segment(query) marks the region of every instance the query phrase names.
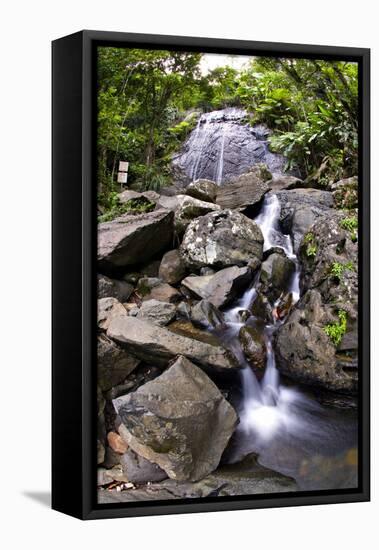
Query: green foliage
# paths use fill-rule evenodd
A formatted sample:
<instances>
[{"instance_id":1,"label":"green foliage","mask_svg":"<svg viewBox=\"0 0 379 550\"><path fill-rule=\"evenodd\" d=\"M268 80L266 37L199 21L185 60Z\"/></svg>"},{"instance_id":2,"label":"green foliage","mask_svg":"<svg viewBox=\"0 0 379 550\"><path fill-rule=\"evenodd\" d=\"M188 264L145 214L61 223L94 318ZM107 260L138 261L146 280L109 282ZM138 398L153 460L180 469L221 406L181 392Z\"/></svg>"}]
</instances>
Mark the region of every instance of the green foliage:
<instances>
[{"instance_id":1,"label":"green foliage","mask_svg":"<svg viewBox=\"0 0 379 550\"><path fill-rule=\"evenodd\" d=\"M357 215L352 217L348 217L344 218L340 221L340 227L350 232L351 241L356 242L358 238L358 219Z\"/></svg>"},{"instance_id":2,"label":"green foliage","mask_svg":"<svg viewBox=\"0 0 379 550\"><path fill-rule=\"evenodd\" d=\"M317 254L318 247L315 238L314 234L312 232L308 232L304 237L304 241L307 245L306 249L305 250L306 256L309 258L314 258Z\"/></svg>"},{"instance_id":3,"label":"green foliage","mask_svg":"<svg viewBox=\"0 0 379 550\"><path fill-rule=\"evenodd\" d=\"M339 262L333 262L333 263L330 269L330 273L332 277L336 279L340 282L346 270L347 271L352 271L354 270L354 266L352 262L348 262L345 264L343 264Z\"/></svg>"},{"instance_id":4,"label":"green foliage","mask_svg":"<svg viewBox=\"0 0 379 550\"><path fill-rule=\"evenodd\" d=\"M347 313L343 310L339 310L338 315L339 321L332 323L328 324L324 327L324 331L329 337L337 348L341 342L343 337L346 332L347 324Z\"/></svg>"},{"instance_id":5,"label":"green foliage","mask_svg":"<svg viewBox=\"0 0 379 550\"><path fill-rule=\"evenodd\" d=\"M172 153L178 150L196 123L201 112L233 106L240 106L247 110L250 124L266 123L273 132L270 138L271 149L287 156L287 169L299 171L303 178L312 178L322 186L357 173L358 68L356 63L305 59L255 58L240 72L230 66L218 67L204 74L200 71L202 54L159 50L100 47L98 57L98 141L98 196L101 209L105 212L113 209L112 196L118 189L116 181L119 160L125 160L130 162L128 182L133 188L157 190L170 183L170 165ZM353 208L358 194L353 190L341 198L341 207ZM316 253L314 244L310 244L310 257Z\"/></svg>"},{"instance_id":6,"label":"green foliage","mask_svg":"<svg viewBox=\"0 0 379 550\"><path fill-rule=\"evenodd\" d=\"M114 195L112 195L112 204L106 213L99 216L98 221L101 222L105 222L110 221L117 217L127 213L130 214L138 214L143 213L150 212L155 209L155 204L144 197L133 198L125 203L120 203L117 196L117 200L114 200Z\"/></svg>"}]
</instances>

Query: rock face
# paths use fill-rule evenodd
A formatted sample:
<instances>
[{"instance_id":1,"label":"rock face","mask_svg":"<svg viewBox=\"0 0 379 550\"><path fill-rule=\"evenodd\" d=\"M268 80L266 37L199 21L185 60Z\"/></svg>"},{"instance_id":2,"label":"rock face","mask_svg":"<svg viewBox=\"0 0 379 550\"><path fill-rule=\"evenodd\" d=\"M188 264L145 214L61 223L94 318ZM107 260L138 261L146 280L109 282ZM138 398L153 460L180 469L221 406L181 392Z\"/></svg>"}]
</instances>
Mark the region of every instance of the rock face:
<instances>
[{"instance_id":1,"label":"rock face","mask_svg":"<svg viewBox=\"0 0 379 550\"><path fill-rule=\"evenodd\" d=\"M353 177L340 180L332 185L333 196L335 204L337 208L342 208L349 209L358 208L358 176L353 176Z\"/></svg>"},{"instance_id":2,"label":"rock face","mask_svg":"<svg viewBox=\"0 0 379 550\"><path fill-rule=\"evenodd\" d=\"M99 275L97 280L98 282L98 298L103 298L112 297L116 299L121 302L126 302L133 291L133 286L125 281L111 279L103 275Z\"/></svg>"},{"instance_id":3,"label":"rock face","mask_svg":"<svg viewBox=\"0 0 379 550\"><path fill-rule=\"evenodd\" d=\"M262 260L263 236L257 224L239 212L231 210L223 210L218 212L213 212L192 221L186 231L180 249L180 253L184 261L189 267L198 268L205 266L212 266L219 268L235 265L242 266L255 259Z\"/></svg>"},{"instance_id":4,"label":"rock face","mask_svg":"<svg viewBox=\"0 0 379 550\"><path fill-rule=\"evenodd\" d=\"M181 279L185 276L186 268L182 260L180 255L179 250L172 250L165 253L162 259L159 269L159 278L165 282L171 284L175 284L181 281Z\"/></svg>"},{"instance_id":5,"label":"rock face","mask_svg":"<svg viewBox=\"0 0 379 550\"><path fill-rule=\"evenodd\" d=\"M249 285L252 276L250 268L246 267L240 267L233 266L219 271L213 275L195 276L191 276L187 277L182 281L182 285L197 297L206 300L217 308L223 307L230 303L233 299Z\"/></svg>"},{"instance_id":6,"label":"rock face","mask_svg":"<svg viewBox=\"0 0 379 550\"><path fill-rule=\"evenodd\" d=\"M176 234L181 236L192 220L213 211L217 211L220 210L220 206L212 203L203 201L190 196L182 195L178 195L177 197L179 204L175 210L174 225Z\"/></svg>"},{"instance_id":7,"label":"rock face","mask_svg":"<svg viewBox=\"0 0 379 550\"><path fill-rule=\"evenodd\" d=\"M106 336L103 334L98 335L97 356L98 360L97 369L97 376L98 384L102 391L106 391L119 384L124 381L129 374L137 367L140 361L133 356L129 354Z\"/></svg>"},{"instance_id":8,"label":"rock face","mask_svg":"<svg viewBox=\"0 0 379 550\"><path fill-rule=\"evenodd\" d=\"M103 298L98 300L98 314L97 318L98 328L106 331L109 325L112 316L118 316L127 315L127 311L125 307L115 298Z\"/></svg>"},{"instance_id":9,"label":"rock face","mask_svg":"<svg viewBox=\"0 0 379 550\"><path fill-rule=\"evenodd\" d=\"M265 295L269 297L272 302L273 302L279 297L281 293L287 289L295 271L295 264L282 253L278 253L274 252L268 256L268 258L262 263L260 276L260 280L262 284L261 290L263 290Z\"/></svg>"},{"instance_id":10,"label":"rock face","mask_svg":"<svg viewBox=\"0 0 379 550\"><path fill-rule=\"evenodd\" d=\"M283 172L284 158L280 155L271 153L269 149L268 138L270 131L262 125L257 125L253 127L248 123L247 114L243 109L229 108L223 110L203 114L199 120L197 128L193 130L179 153L173 157L173 164L183 170L191 181L198 179L207 179L221 184L229 181L233 178L246 172L254 165L258 163L265 163L271 172Z\"/></svg>"},{"instance_id":11,"label":"rock face","mask_svg":"<svg viewBox=\"0 0 379 550\"><path fill-rule=\"evenodd\" d=\"M213 203L215 202L218 189L217 184L209 180L201 179L190 183L185 190L186 194L202 201Z\"/></svg>"},{"instance_id":12,"label":"rock face","mask_svg":"<svg viewBox=\"0 0 379 550\"><path fill-rule=\"evenodd\" d=\"M266 362L266 349L264 341L261 332L256 329L256 328L248 326L243 326L240 330L239 334L239 338L244 352L246 357L253 367L260 369L264 369Z\"/></svg>"},{"instance_id":13,"label":"rock face","mask_svg":"<svg viewBox=\"0 0 379 550\"><path fill-rule=\"evenodd\" d=\"M152 299L147 301L143 302L137 314L137 319L144 319L160 326L164 326L171 322L175 318L176 312L176 306L173 304Z\"/></svg>"},{"instance_id":14,"label":"rock face","mask_svg":"<svg viewBox=\"0 0 379 550\"><path fill-rule=\"evenodd\" d=\"M142 197L154 203L156 203L159 199L160 195L154 191L147 191L140 193L136 191L127 189L118 195L119 202L123 204L133 199L139 199Z\"/></svg>"},{"instance_id":15,"label":"rock face","mask_svg":"<svg viewBox=\"0 0 379 550\"><path fill-rule=\"evenodd\" d=\"M181 301L181 294L174 288L170 285L162 282L159 278L149 277L144 277L139 280L136 291L143 301L152 300L152 299L160 301L165 302L175 303Z\"/></svg>"},{"instance_id":16,"label":"rock face","mask_svg":"<svg viewBox=\"0 0 379 550\"><path fill-rule=\"evenodd\" d=\"M123 424L122 436L136 453L150 461L159 465L171 479L179 481L195 481L201 479L217 468L222 454L230 438L237 423L237 416L234 410L224 398L216 386L200 369L181 356L174 364L159 377L141 387L135 392L114 400L114 406Z\"/></svg>"},{"instance_id":17,"label":"rock face","mask_svg":"<svg viewBox=\"0 0 379 550\"><path fill-rule=\"evenodd\" d=\"M110 503L155 500L162 500L180 498L197 498L221 496L232 496L288 492L300 490L294 479L262 466L258 461L257 455L251 453L240 462L233 464L223 465L200 481L194 482L177 482L172 479L168 479L159 483L155 483L148 487L141 487L136 490L119 492L113 491L99 491L99 503Z\"/></svg>"},{"instance_id":18,"label":"rock face","mask_svg":"<svg viewBox=\"0 0 379 550\"><path fill-rule=\"evenodd\" d=\"M150 361L154 364L165 366L178 355L182 355L197 364L212 371L213 369L223 371L239 367L236 359L226 350L218 346L214 346L176 334L165 328L156 326L148 322L131 317L112 318L107 334L109 337L125 347L130 353L143 360Z\"/></svg>"},{"instance_id":19,"label":"rock face","mask_svg":"<svg viewBox=\"0 0 379 550\"><path fill-rule=\"evenodd\" d=\"M210 327L214 328L222 326L224 323L224 317L221 311L210 302L206 300L202 300L195 305L195 306L191 308L190 316L191 320L195 325L203 327Z\"/></svg>"},{"instance_id":20,"label":"rock face","mask_svg":"<svg viewBox=\"0 0 379 550\"><path fill-rule=\"evenodd\" d=\"M153 463L134 452L132 449L129 449L120 459L120 463L123 471L128 481L134 483L140 484L141 483L155 482L163 480L167 478L167 473L158 466L159 465ZM123 428L121 425L120 430L123 434Z\"/></svg>"},{"instance_id":21,"label":"rock face","mask_svg":"<svg viewBox=\"0 0 379 550\"><path fill-rule=\"evenodd\" d=\"M280 220L285 232L291 234L293 240L295 253L297 252L302 238L308 230L319 218L328 217L333 211L334 200L331 192L312 189L296 189L285 191L278 191L276 194L281 204L281 215Z\"/></svg>"},{"instance_id":22,"label":"rock face","mask_svg":"<svg viewBox=\"0 0 379 550\"><path fill-rule=\"evenodd\" d=\"M262 199L265 193L269 191L269 187L266 181L260 177L258 170L252 170L244 174L243 174L233 181L220 187L217 194L216 203L224 209L239 209L243 210L249 207L257 205Z\"/></svg>"},{"instance_id":23,"label":"rock face","mask_svg":"<svg viewBox=\"0 0 379 550\"><path fill-rule=\"evenodd\" d=\"M277 365L281 371L294 379L308 384L320 386L330 390L352 393L357 392L358 376L358 340L357 335L358 307L358 275L356 270L358 245L352 241L349 232L340 227L345 214L334 210L329 216L319 221L311 227L301 243L300 256L302 267L301 287L304 294L287 320L277 331L276 345ZM327 332L334 328L334 339Z\"/></svg>"},{"instance_id":24,"label":"rock face","mask_svg":"<svg viewBox=\"0 0 379 550\"><path fill-rule=\"evenodd\" d=\"M101 269L109 271L122 267L147 261L157 253L163 251L171 245L173 232L173 213L164 209L140 215L123 215L110 222L100 223L98 227L98 260Z\"/></svg>"}]
</instances>

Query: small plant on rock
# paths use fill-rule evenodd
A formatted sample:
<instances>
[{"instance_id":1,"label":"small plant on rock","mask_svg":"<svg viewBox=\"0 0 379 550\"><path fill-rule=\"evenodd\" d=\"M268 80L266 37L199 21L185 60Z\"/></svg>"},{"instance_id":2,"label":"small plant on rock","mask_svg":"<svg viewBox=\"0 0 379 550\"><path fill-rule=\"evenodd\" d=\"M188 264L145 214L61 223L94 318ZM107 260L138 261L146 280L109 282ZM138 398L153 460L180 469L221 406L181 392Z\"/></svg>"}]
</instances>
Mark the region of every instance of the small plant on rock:
<instances>
[{"instance_id":1,"label":"small plant on rock","mask_svg":"<svg viewBox=\"0 0 379 550\"><path fill-rule=\"evenodd\" d=\"M346 270L347 271L352 271L354 270L354 266L352 262L347 262L349 263L344 264L337 262L333 262L333 263L330 269L330 273L332 277L336 279L340 282Z\"/></svg>"},{"instance_id":2,"label":"small plant on rock","mask_svg":"<svg viewBox=\"0 0 379 550\"><path fill-rule=\"evenodd\" d=\"M339 310L338 315L339 321L332 323L328 324L324 327L324 331L329 337L337 348L341 342L343 337L346 332L347 324L347 313L343 310Z\"/></svg>"},{"instance_id":3,"label":"small plant on rock","mask_svg":"<svg viewBox=\"0 0 379 550\"><path fill-rule=\"evenodd\" d=\"M304 236L304 241L307 245L305 252L308 258L312 258L316 256L318 248L316 243L314 234L311 231Z\"/></svg>"},{"instance_id":4,"label":"small plant on rock","mask_svg":"<svg viewBox=\"0 0 379 550\"><path fill-rule=\"evenodd\" d=\"M349 217L343 218L340 222L340 227L350 232L351 241L356 242L358 237L358 218L355 216L351 217Z\"/></svg>"}]
</instances>

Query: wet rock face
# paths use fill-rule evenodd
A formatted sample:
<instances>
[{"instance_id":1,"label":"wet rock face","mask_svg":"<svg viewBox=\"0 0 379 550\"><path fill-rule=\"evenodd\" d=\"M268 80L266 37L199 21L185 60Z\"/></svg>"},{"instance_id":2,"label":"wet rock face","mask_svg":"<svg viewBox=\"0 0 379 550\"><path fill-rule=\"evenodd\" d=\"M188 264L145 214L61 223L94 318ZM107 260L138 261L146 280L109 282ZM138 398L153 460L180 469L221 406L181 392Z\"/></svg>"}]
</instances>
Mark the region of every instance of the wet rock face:
<instances>
[{"instance_id":1,"label":"wet rock face","mask_svg":"<svg viewBox=\"0 0 379 550\"><path fill-rule=\"evenodd\" d=\"M266 347L262 336L262 332L253 327L245 326L240 329L239 336L240 341L244 352L246 357L252 366L258 369L264 369L266 362Z\"/></svg>"},{"instance_id":2,"label":"wet rock face","mask_svg":"<svg viewBox=\"0 0 379 550\"><path fill-rule=\"evenodd\" d=\"M169 247L172 241L174 212L162 209L154 212L138 215L123 215L110 222L100 223L98 227L98 258L99 266L102 271L111 272L119 268L147 261L159 252L163 251Z\"/></svg>"},{"instance_id":3,"label":"wet rock face","mask_svg":"<svg viewBox=\"0 0 379 550\"><path fill-rule=\"evenodd\" d=\"M331 192L311 188L309 189L298 189L279 191L276 194L281 204L281 210L280 221L283 228L286 233L290 233L294 244L294 251L297 252L300 245L301 240L310 227L320 218L327 217L333 212L334 200Z\"/></svg>"},{"instance_id":4,"label":"wet rock face","mask_svg":"<svg viewBox=\"0 0 379 550\"><path fill-rule=\"evenodd\" d=\"M218 212L212 212L191 222L184 235L180 249L180 253L184 261L189 267L198 268L209 266L220 268L231 266L243 266L254 260L261 260L263 248L263 237L261 231L256 223L237 211L229 210L223 210Z\"/></svg>"},{"instance_id":5,"label":"wet rock face","mask_svg":"<svg viewBox=\"0 0 379 550\"><path fill-rule=\"evenodd\" d=\"M207 344L196 340L175 334L166 328L157 326L149 322L131 317L117 317L112 319L107 332L108 337L114 340L131 354L140 359L158 366L166 366L178 355L182 355L206 369L220 371L238 368L238 363L232 354L219 346Z\"/></svg>"},{"instance_id":6,"label":"wet rock face","mask_svg":"<svg viewBox=\"0 0 379 550\"><path fill-rule=\"evenodd\" d=\"M257 170L255 167L248 172L243 174L229 183L219 187L216 199L216 203L224 209L239 209L241 210L258 205L261 201L265 193L269 191L269 186L267 182L267 175L269 178L272 174L266 174L266 180L261 174L265 175L263 170Z\"/></svg>"},{"instance_id":7,"label":"wet rock face","mask_svg":"<svg viewBox=\"0 0 379 550\"><path fill-rule=\"evenodd\" d=\"M202 300L195 305L195 306L191 308L190 315L191 320L195 325L208 328L210 327L214 328L222 326L224 322L224 317L221 311L217 308L210 302L206 300Z\"/></svg>"},{"instance_id":8,"label":"wet rock face","mask_svg":"<svg viewBox=\"0 0 379 550\"><path fill-rule=\"evenodd\" d=\"M189 181L200 179L207 179L222 184L248 171L250 167L258 163L265 163L271 172L282 172L284 165L284 160L282 156L270 152L268 142L269 130L262 125L251 127L246 118L247 113L240 109L230 108L219 111L203 114L199 120L197 128L192 131L181 152L174 157L173 164L183 171L187 176Z\"/></svg>"},{"instance_id":9,"label":"wet rock face","mask_svg":"<svg viewBox=\"0 0 379 550\"><path fill-rule=\"evenodd\" d=\"M268 256L268 258L262 263L260 277L260 283L261 281L260 289L266 297L269 297L272 303L281 295L281 293L287 289L294 274L295 270L295 264L282 253L278 253L274 252Z\"/></svg>"},{"instance_id":10,"label":"wet rock face","mask_svg":"<svg viewBox=\"0 0 379 550\"><path fill-rule=\"evenodd\" d=\"M203 372L184 357L180 357L174 364L159 377L141 387L135 392L114 400L114 406L123 423L122 436L133 450L139 455L163 469L171 479L179 481L197 481L211 472L218 466L223 452L237 424L237 416L234 410L224 398L216 386Z\"/></svg>"},{"instance_id":11,"label":"wet rock face","mask_svg":"<svg viewBox=\"0 0 379 550\"><path fill-rule=\"evenodd\" d=\"M276 346L277 364L280 371L294 379L310 385L317 385L333 391L352 393L357 392L358 376L358 340L357 336L358 304L357 243L353 242L348 231L344 230L340 225L346 213L333 210L328 217L318 221L308 231L301 242L300 249L300 259L302 266L301 284L303 295L285 323L277 331ZM330 330L334 330L334 338L329 334Z\"/></svg>"}]
</instances>

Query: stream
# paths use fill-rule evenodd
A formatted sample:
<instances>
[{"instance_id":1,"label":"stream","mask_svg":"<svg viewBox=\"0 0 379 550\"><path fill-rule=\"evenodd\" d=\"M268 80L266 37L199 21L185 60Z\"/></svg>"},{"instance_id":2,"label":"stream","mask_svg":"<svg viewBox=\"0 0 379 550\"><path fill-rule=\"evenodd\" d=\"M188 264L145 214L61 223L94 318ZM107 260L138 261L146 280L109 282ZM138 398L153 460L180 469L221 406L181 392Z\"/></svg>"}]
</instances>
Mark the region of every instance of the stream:
<instances>
[{"instance_id":1,"label":"stream","mask_svg":"<svg viewBox=\"0 0 379 550\"><path fill-rule=\"evenodd\" d=\"M273 342L274 332L283 321L278 320L271 324L265 324L250 312L257 294L256 287L259 273L252 285L225 313L226 322L221 334L224 343L236 356L243 367L241 371L241 392L237 404L240 422L227 455L227 462L237 462L252 451L258 453L260 462L265 466L295 478L300 488L306 490L329 488L351 487L356 485L356 457L357 425L356 411L350 407L341 408L324 404L306 388L297 387L288 380L282 380L276 366ZM281 247L289 258L295 263L296 269L288 290L292 295L292 304L296 303L300 296L299 280L300 270L290 237L281 232L279 226L280 204L275 194L270 193L265 196L261 210L255 221L261 228L264 238L264 251L274 247ZM266 364L263 377L259 380L245 357L238 335L244 325L256 327L263 332L266 349ZM240 311L250 311L247 321L242 321Z\"/></svg>"}]
</instances>

